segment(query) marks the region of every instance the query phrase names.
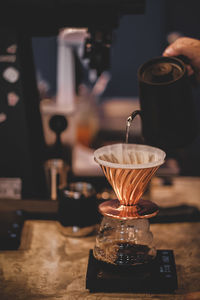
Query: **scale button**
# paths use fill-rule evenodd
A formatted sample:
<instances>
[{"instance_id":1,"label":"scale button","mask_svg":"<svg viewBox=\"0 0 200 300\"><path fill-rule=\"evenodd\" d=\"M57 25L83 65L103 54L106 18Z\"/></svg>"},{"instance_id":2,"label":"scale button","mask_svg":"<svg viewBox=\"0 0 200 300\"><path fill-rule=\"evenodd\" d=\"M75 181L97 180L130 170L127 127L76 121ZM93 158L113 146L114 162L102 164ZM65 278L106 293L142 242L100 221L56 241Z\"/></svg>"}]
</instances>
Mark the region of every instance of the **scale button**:
<instances>
[{"instance_id":1,"label":"scale button","mask_svg":"<svg viewBox=\"0 0 200 300\"><path fill-rule=\"evenodd\" d=\"M163 273L164 271L163 267L161 265L160 267L160 272Z\"/></svg>"},{"instance_id":2,"label":"scale button","mask_svg":"<svg viewBox=\"0 0 200 300\"><path fill-rule=\"evenodd\" d=\"M164 256L166 255L162 256L162 261L165 263L169 263L169 256Z\"/></svg>"},{"instance_id":3,"label":"scale button","mask_svg":"<svg viewBox=\"0 0 200 300\"><path fill-rule=\"evenodd\" d=\"M172 278L173 277L172 274L166 274L165 277L168 278Z\"/></svg>"},{"instance_id":4,"label":"scale button","mask_svg":"<svg viewBox=\"0 0 200 300\"><path fill-rule=\"evenodd\" d=\"M169 273L171 272L171 266L169 265L164 265L164 272Z\"/></svg>"}]
</instances>

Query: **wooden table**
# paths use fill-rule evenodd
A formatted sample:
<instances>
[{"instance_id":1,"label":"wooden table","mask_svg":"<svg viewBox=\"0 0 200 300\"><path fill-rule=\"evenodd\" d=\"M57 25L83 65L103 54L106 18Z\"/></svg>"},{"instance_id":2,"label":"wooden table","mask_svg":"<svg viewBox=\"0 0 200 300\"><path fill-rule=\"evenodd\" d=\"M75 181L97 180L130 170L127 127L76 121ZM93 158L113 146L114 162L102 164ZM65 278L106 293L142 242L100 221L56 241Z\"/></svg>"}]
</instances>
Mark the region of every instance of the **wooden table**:
<instances>
[{"instance_id":1,"label":"wooden table","mask_svg":"<svg viewBox=\"0 0 200 300\"><path fill-rule=\"evenodd\" d=\"M176 261L178 280L178 288L174 294L147 294L91 293L85 288L85 279L87 267L89 249L93 248L95 241L95 235L88 237L77 238L65 237L60 233L58 223L54 221L27 220L23 229L23 233L21 245L19 251L0 251L0 300L29 300L38 299L57 300L55 299L66 300L93 299L97 300L126 299L182 299L189 300L196 299L200 299L200 222L161 224L152 224L151 229L157 249L173 249ZM200 208L200 178L194 178L178 177L173 180L174 184L171 186L162 186L160 179L156 178L152 181L151 190L151 199L160 205L172 205L185 204L194 205Z\"/></svg>"}]
</instances>

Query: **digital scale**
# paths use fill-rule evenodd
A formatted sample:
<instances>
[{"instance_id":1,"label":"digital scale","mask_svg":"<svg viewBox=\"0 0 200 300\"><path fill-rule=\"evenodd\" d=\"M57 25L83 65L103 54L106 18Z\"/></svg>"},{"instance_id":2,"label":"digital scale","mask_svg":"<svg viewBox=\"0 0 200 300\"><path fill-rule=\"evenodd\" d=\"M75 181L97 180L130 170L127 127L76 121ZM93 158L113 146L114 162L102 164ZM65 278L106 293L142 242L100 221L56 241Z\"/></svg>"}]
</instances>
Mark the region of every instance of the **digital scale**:
<instances>
[{"instance_id":1,"label":"digital scale","mask_svg":"<svg viewBox=\"0 0 200 300\"><path fill-rule=\"evenodd\" d=\"M157 256L151 263L132 267L120 266L115 266L104 263L94 258L92 251L90 249L88 264L88 268L86 276L86 288L91 292L113 292L140 292L169 293L173 293L177 289L178 285L177 280L176 267L173 252L173 250L157 250Z\"/></svg>"}]
</instances>

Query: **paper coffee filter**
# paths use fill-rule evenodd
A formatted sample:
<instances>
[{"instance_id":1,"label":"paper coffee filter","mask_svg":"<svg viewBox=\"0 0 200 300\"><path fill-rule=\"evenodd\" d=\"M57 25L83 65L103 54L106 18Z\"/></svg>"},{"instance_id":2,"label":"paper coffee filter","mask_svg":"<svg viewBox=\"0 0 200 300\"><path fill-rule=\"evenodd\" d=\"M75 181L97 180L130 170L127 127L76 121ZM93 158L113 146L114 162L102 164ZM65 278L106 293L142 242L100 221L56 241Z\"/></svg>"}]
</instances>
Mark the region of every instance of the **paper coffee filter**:
<instances>
[{"instance_id":1,"label":"paper coffee filter","mask_svg":"<svg viewBox=\"0 0 200 300\"><path fill-rule=\"evenodd\" d=\"M94 152L94 157L95 161L101 165L107 166L113 168L136 169L149 168L161 165L164 163L165 156L166 156L165 152L158 148L152 147L147 145L131 144L115 144L101 147Z\"/></svg>"}]
</instances>

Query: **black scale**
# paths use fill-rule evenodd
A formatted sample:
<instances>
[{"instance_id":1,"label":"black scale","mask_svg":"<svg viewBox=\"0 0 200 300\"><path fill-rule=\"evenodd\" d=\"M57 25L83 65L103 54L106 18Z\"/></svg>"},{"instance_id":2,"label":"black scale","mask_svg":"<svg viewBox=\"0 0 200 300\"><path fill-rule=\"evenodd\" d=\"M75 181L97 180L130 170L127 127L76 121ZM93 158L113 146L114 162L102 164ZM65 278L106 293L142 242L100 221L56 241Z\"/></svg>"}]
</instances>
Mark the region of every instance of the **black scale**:
<instances>
[{"instance_id":1,"label":"black scale","mask_svg":"<svg viewBox=\"0 0 200 300\"><path fill-rule=\"evenodd\" d=\"M167 293L172 293L178 288L176 269L175 261L173 253L173 250L157 250L157 255L155 259L150 263L140 265L132 266L128 266L124 265L116 266L99 261L94 258L92 249L89 253L88 267L86 277L86 289L93 293L100 292L107 292L111 293L120 292L136 292Z\"/></svg>"},{"instance_id":2,"label":"black scale","mask_svg":"<svg viewBox=\"0 0 200 300\"><path fill-rule=\"evenodd\" d=\"M21 210L17 210L15 211L0 211L0 251L3 250L18 250L20 246L21 240L21 235L25 219L24 212Z\"/></svg>"}]
</instances>

